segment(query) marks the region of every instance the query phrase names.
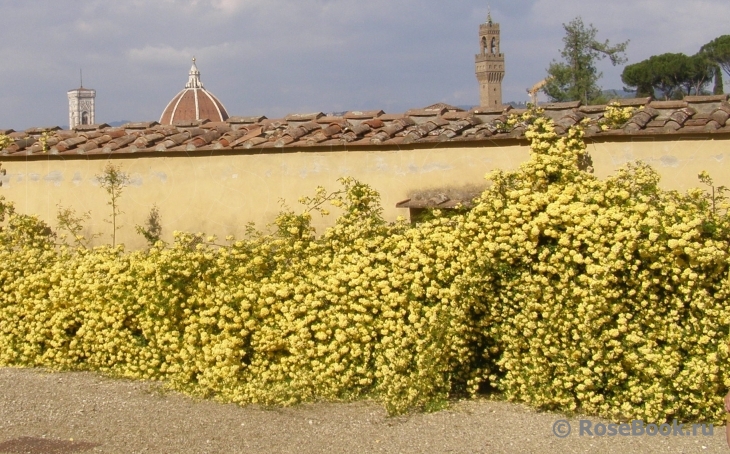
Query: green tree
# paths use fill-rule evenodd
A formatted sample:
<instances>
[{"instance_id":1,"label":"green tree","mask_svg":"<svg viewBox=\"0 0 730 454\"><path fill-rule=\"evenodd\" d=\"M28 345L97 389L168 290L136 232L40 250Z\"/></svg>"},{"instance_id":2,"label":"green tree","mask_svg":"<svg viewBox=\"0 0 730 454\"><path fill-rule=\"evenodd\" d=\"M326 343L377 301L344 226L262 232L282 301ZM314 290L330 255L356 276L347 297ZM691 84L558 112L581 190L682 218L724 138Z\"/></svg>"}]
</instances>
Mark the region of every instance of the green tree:
<instances>
[{"instance_id":1,"label":"green tree","mask_svg":"<svg viewBox=\"0 0 730 454\"><path fill-rule=\"evenodd\" d=\"M730 35L723 35L719 37L701 47L700 52L707 55L712 61L720 66L729 77L730 75Z\"/></svg>"},{"instance_id":2,"label":"green tree","mask_svg":"<svg viewBox=\"0 0 730 454\"><path fill-rule=\"evenodd\" d=\"M660 81L655 72L652 71L652 63L651 59L656 57L651 58L638 63L626 66L623 71L621 77L623 83L627 86L625 89L626 91L635 90L637 97L644 97L653 96L654 90L658 89L658 85Z\"/></svg>"},{"instance_id":3,"label":"green tree","mask_svg":"<svg viewBox=\"0 0 730 454\"><path fill-rule=\"evenodd\" d=\"M715 69L717 65L713 62L704 54L699 53L689 57L689 66L687 75L683 83L685 93L689 95L693 94L698 95L704 94L706 85L712 80L715 75Z\"/></svg>"},{"instance_id":4,"label":"green tree","mask_svg":"<svg viewBox=\"0 0 730 454\"><path fill-rule=\"evenodd\" d=\"M161 241L162 229L160 218L159 210L155 203L151 209L145 222L145 225L137 225L136 228L137 233L143 236L147 241L150 247L154 246L159 241Z\"/></svg>"},{"instance_id":5,"label":"green tree","mask_svg":"<svg viewBox=\"0 0 730 454\"><path fill-rule=\"evenodd\" d=\"M97 180L102 187L109 194L109 201L106 203L112 208L111 219L105 221L111 223L113 228L112 235L113 245L111 246L116 247L116 232L123 226L117 226L117 216L123 213L119 207L119 199L124 188L129 185L131 181L129 175L121 170L120 166L116 166L108 162L102 174L96 176Z\"/></svg>"},{"instance_id":6,"label":"green tree","mask_svg":"<svg viewBox=\"0 0 730 454\"><path fill-rule=\"evenodd\" d=\"M715 86L713 92L715 94L724 94L724 89L721 68L730 77L730 35L723 35L701 47L700 53L706 55L709 60L716 64L714 71Z\"/></svg>"},{"instance_id":7,"label":"green tree","mask_svg":"<svg viewBox=\"0 0 730 454\"><path fill-rule=\"evenodd\" d=\"M74 243L79 247L88 248L90 241L102 235L100 234L92 234L91 238L88 239L80 233L84 230L84 223L88 221L91 217L90 212L88 211L84 213L78 214L71 208L65 208L58 204L57 219L58 227L60 230L64 230L71 234Z\"/></svg>"},{"instance_id":8,"label":"green tree","mask_svg":"<svg viewBox=\"0 0 730 454\"><path fill-rule=\"evenodd\" d=\"M553 100L559 101L579 100L586 104L594 103L601 100L601 89L597 84L597 80L603 75L596 68L597 61L608 57L613 65L627 62L624 53L629 41L611 46L608 40L602 42L596 41L597 30L591 23L586 27L581 18L577 17L567 25L563 24L566 34L563 40L565 46L561 53L564 62L553 61L547 70L549 81L542 90Z\"/></svg>"},{"instance_id":9,"label":"green tree","mask_svg":"<svg viewBox=\"0 0 730 454\"><path fill-rule=\"evenodd\" d=\"M709 83L715 72L716 65L701 53L690 57L681 53L666 53L659 55L653 56L646 60L625 67L621 77L624 84L636 90L638 96L652 96L655 90L660 91L665 99L681 98L686 94L703 94L705 86Z\"/></svg>"},{"instance_id":10,"label":"green tree","mask_svg":"<svg viewBox=\"0 0 730 454\"><path fill-rule=\"evenodd\" d=\"M724 86L722 76L722 71L720 66L716 64L714 71L714 78L715 82L713 90L713 94L718 95L724 93Z\"/></svg>"}]
</instances>

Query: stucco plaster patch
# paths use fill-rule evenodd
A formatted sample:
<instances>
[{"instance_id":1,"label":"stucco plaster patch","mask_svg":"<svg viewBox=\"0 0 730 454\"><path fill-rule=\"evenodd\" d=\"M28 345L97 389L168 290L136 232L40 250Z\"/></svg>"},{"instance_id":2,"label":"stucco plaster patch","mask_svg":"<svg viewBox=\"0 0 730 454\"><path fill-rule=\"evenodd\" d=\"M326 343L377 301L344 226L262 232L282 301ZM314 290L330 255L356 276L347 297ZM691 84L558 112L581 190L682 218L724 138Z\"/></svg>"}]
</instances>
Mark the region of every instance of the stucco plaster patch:
<instances>
[{"instance_id":1,"label":"stucco plaster patch","mask_svg":"<svg viewBox=\"0 0 730 454\"><path fill-rule=\"evenodd\" d=\"M138 173L133 173L130 178L129 183L130 186L139 187L143 185L143 179L142 175Z\"/></svg>"},{"instance_id":2,"label":"stucco plaster patch","mask_svg":"<svg viewBox=\"0 0 730 454\"><path fill-rule=\"evenodd\" d=\"M167 174L164 172L153 172L152 175L153 177L157 178L160 182L165 183L167 182L167 178L168 178Z\"/></svg>"},{"instance_id":3,"label":"stucco plaster patch","mask_svg":"<svg viewBox=\"0 0 730 454\"><path fill-rule=\"evenodd\" d=\"M659 161L660 161L662 166L669 167L678 167L679 165L679 161L676 157L672 156L662 156Z\"/></svg>"},{"instance_id":4,"label":"stucco plaster patch","mask_svg":"<svg viewBox=\"0 0 730 454\"><path fill-rule=\"evenodd\" d=\"M44 176L43 180L54 184L54 186L60 186L60 185L63 180L63 175L61 171L53 171Z\"/></svg>"}]
</instances>

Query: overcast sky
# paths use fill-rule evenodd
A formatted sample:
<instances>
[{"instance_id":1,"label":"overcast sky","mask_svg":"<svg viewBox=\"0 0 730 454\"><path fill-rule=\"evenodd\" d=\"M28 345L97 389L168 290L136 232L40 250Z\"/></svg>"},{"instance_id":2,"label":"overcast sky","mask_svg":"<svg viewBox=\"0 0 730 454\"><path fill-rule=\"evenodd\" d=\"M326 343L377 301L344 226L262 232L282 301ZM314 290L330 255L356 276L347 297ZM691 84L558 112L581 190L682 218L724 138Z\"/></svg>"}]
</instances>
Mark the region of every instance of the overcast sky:
<instances>
[{"instance_id":1,"label":"overcast sky","mask_svg":"<svg viewBox=\"0 0 730 454\"><path fill-rule=\"evenodd\" d=\"M438 102L460 105L478 105L478 88L474 73L474 55L479 51L478 25L486 20L488 1L476 0L110 0L83 1L43 0L25 1L1 0L0 55L0 128L24 129L33 126L68 125L67 91L79 86L79 68L83 68L84 87L97 89L96 123L124 120L141 121L158 120L166 104L185 85L192 55L196 56L203 84L223 102L230 115L264 115L272 119L291 113L381 109L392 114ZM730 1L721 0L491 0L492 18L501 25L507 72L503 84L504 101L527 101L526 89L543 78L551 60L558 59L564 33L562 25L579 16L599 30L598 38L615 43L629 39L629 64L665 52L695 53L701 45L729 31ZM603 88L621 88L621 68L604 61L599 65L604 74L600 84Z\"/></svg>"}]
</instances>

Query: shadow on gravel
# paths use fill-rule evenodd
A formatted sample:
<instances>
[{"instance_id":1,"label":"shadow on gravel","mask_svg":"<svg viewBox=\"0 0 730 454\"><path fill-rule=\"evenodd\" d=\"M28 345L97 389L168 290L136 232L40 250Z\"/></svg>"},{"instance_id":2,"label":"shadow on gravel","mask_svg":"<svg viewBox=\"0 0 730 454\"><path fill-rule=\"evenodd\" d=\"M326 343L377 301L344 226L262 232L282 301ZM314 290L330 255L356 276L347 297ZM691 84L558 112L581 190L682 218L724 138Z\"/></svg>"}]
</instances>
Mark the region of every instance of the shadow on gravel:
<instances>
[{"instance_id":1,"label":"shadow on gravel","mask_svg":"<svg viewBox=\"0 0 730 454\"><path fill-rule=\"evenodd\" d=\"M55 440L35 437L21 437L19 438L0 443L0 453L25 454L70 454L89 450L100 445L98 444L80 441Z\"/></svg>"}]
</instances>

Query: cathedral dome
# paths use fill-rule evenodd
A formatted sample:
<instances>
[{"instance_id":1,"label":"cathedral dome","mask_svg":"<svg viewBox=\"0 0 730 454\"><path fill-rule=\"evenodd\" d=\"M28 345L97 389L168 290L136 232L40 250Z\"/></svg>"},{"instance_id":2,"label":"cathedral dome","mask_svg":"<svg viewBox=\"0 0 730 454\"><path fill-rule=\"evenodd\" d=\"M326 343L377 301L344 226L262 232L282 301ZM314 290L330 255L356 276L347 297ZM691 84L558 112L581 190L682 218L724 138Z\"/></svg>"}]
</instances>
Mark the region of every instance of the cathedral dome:
<instances>
[{"instance_id":1,"label":"cathedral dome","mask_svg":"<svg viewBox=\"0 0 730 454\"><path fill-rule=\"evenodd\" d=\"M211 93L206 90L200 80L200 73L195 64L195 57L193 61L189 74L189 80L184 89L177 94L168 104L162 114L160 121L161 124L171 124L177 121L189 121L205 119L212 121L225 121L229 116L222 103Z\"/></svg>"}]
</instances>

